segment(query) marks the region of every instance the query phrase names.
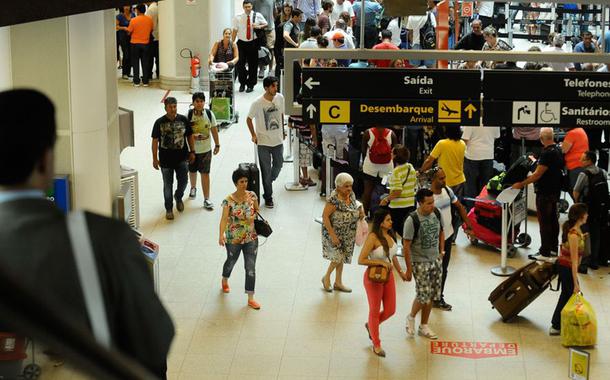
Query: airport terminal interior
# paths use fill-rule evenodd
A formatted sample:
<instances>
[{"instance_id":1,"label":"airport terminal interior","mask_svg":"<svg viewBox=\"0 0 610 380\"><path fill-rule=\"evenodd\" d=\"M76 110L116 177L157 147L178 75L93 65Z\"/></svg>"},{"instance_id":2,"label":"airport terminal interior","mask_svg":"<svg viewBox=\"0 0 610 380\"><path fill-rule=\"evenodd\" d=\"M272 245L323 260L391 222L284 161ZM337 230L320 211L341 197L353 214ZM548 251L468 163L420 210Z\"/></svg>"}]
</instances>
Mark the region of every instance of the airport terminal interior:
<instances>
[{"instance_id":1,"label":"airport terminal interior","mask_svg":"<svg viewBox=\"0 0 610 380\"><path fill-rule=\"evenodd\" d=\"M500 250L471 242L461 228L453 247L444 298L453 308L449 311L433 308L429 325L439 337L436 341L417 335L409 338L405 328L416 290L414 281L404 282L395 272L396 313L380 326L380 339L387 356L381 357L373 352L365 324L368 320L369 306L363 282L366 267L357 264L361 247L356 247L351 263L344 266L343 283L352 289L351 293L324 290L320 281L329 263L322 255L322 226L316 219L321 217L325 204L318 171L309 166L308 173L316 185L301 191L289 191L285 188L296 182L292 163L297 154L286 139L284 146L285 164L274 184L273 208L265 208L262 198L260 212L274 230L269 238L260 237L256 265L256 299L260 304L260 311L249 307L244 289L245 276L243 256L239 259L229 280L231 291L225 294L220 284L227 252L219 243L219 225L222 213L221 202L236 189L230 176L240 163L255 162L255 148L245 121L251 104L263 94L263 80L259 78L253 92L236 92L234 103L239 119L219 129L220 150L211 160L211 210L204 208L201 185L198 179L196 197L189 200L187 186L183 212L174 211L175 219L167 221L163 201L163 181L160 171L154 169L151 154L151 134L154 122L165 113L163 101L171 96L177 99L179 114L186 115L192 102L187 84L171 90L155 77L147 87L136 86L117 69L118 107L133 111L134 143L120 152L120 166L138 171L138 229L142 235L159 246L156 278L159 295L174 323L176 332L167 361L167 378L180 380L233 379L327 379L331 380L382 379L441 379L552 380L568 378L571 352L561 344L561 337L548 335L551 318L560 293L548 289L509 322L504 322L487 297L506 277L494 276L489 270L501 264ZM597 319L597 344L583 349L589 356L589 379L610 379L610 267L602 266L579 275L581 291L595 310ZM88 377L60 357L45 355L40 347L36 359L41 368L41 379L66 380ZM519 268L531 262L528 256L536 253L540 244L539 225L535 212L531 212L520 228L526 228L533 241L527 248L515 247L516 254L506 260L509 266ZM533 45L542 46L541 41L515 40L513 44L518 51L526 51ZM175 58L174 74L189 70L189 59ZM220 37L223 25L207 34L209 46ZM201 83L208 107L210 97L207 71ZM234 9L225 6L222 10L234 14L241 13L241 1L236 1ZM207 60L208 50L201 52L202 64ZM568 215L561 212L559 219L562 224ZM184 26L176 22L177 35Z\"/></svg>"}]
</instances>

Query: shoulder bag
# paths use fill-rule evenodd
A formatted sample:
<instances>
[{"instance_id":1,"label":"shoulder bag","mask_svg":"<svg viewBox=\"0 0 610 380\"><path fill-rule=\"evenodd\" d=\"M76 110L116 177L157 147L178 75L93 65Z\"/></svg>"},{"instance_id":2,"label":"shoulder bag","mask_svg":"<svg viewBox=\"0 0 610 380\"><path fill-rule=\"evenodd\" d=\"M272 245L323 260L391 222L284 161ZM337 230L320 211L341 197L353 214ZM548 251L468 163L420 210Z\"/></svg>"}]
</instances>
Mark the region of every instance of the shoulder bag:
<instances>
[{"instance_id":1,"label":"shoulder bag","mask_svg":"<svg viewBox=\"0 0 610 380\"><path fill-rule=\"evenodd\" d=\"M271 227L267 221L257 212L256 215L254 222L255 232L256 230L257 235L262 236L267 238L271 235L273 231Z\"/></svg>"},{"instance_id":2,"label":"shoulder bag","mask_svg":"<svg viewBox=\"0 0 610 380\"><path fill-rule=\"evenodd\" d=\"M380 283L386 283L389 279L390 274L390 270L385 266L377 265L369 266L368 271L368 278L371 282ZM388 255L386 252L386 258Z\"/></svg>"},{"instance_id":3,"label":"shoulder bag","mask_svg":"<svg viewBox=\"0 0 610 380\"><path fill-rule=\"evenodd\" d=\"M85 304L95 340L101 345L109 349L111 346L111 338L100 280L87 226L85 213L81 210L68 214L66 222L69 236L80 282L84 297Z\"/></svg>"}]
</instances>

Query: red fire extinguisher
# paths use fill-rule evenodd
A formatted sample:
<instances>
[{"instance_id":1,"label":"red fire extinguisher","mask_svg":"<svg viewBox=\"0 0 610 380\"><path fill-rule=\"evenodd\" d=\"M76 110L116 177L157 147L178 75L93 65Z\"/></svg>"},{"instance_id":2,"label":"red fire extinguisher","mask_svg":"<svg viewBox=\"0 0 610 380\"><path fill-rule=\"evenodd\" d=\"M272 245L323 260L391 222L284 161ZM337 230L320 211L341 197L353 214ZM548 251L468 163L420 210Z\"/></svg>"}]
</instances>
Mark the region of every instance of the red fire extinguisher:
<instances>
[{"instance_id":1,"label":"red fire extinguisher","mask_svg":"<svg viewBox=\"0 0 610 380\"><path fill-rule=\"evenodd\" d=\"M190 58L191 74L193 78L199 78L200 74L200 59L198 56L194 56Z\"/></svg>"},{"instance_id":2,"label":"red fire extinguisher","mask_svg":"<svg viewBox=\"0 0 610 380\"><path fill-rule=\"evenodd\" d=\"M198 54L193 55L193 53L189 48L185 48L180 51L180 55L182 58L186 58L190 59L191 79L190 93L200 92L200 86L199 84L200 78L201 61Z\"/></svg>"}]
</instances>

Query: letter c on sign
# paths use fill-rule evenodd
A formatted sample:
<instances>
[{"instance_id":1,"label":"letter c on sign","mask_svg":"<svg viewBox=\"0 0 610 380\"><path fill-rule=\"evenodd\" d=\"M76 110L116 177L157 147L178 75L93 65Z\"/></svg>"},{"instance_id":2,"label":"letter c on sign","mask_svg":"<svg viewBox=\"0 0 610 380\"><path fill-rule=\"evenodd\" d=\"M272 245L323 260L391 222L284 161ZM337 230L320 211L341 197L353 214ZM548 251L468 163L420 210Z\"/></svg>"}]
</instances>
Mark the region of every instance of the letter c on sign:
<instances>
[{"instance_id":1,"label":"letter c on sign","mask_svg":"<svg viewBox=\"0 0 610 380\"><path fill-rule=\"evenodd\" d=\"M329 115L331 118L336 119L340 117L340 113L338 112L333 112L336 111L340 111L340 107L335 105L334 105L329 108Z\"/></svg>"}]
</instances>

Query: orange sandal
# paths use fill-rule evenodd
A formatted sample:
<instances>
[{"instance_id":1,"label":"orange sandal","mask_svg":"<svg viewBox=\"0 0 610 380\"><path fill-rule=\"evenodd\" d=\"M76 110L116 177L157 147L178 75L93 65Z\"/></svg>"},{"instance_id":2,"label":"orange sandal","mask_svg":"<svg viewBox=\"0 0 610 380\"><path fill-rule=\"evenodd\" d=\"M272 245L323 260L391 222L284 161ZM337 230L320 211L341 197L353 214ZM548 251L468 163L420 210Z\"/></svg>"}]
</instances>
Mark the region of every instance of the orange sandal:
<instances>
[{"instance_id":1,"label":"orange sandal","mask_svg":"<svg viewBox=\"0 0 610 380\"><path fill-rule=\"evenodd\" d=\"M257 302L254 300L249 300L248 302L248 306L256 310L259 310L261 307L261 305Z\"/></svg>"},{"instance_id":2,"label":"orange sandal","mask_svg":"<svg viewBox=\"0 0 610 380\"><path fill-rule=\"evenodd\" d=\"M221 282L222 291L225 293L229 293L230 292L230 288L228 284L228 283Z\"/></svg>"}]
</instances>

